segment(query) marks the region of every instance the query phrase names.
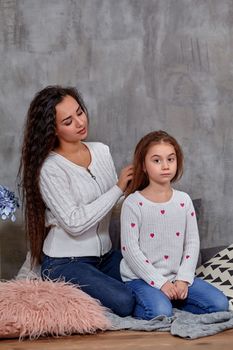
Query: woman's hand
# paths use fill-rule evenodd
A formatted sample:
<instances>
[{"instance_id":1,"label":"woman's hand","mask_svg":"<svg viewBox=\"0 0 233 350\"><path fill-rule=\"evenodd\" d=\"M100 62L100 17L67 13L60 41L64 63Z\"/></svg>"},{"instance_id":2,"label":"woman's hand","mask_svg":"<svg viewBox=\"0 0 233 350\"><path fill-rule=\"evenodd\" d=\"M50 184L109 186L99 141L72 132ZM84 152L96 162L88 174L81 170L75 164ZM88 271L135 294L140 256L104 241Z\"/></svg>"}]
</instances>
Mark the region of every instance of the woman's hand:
<instances>
[{"instance_id":1,"label":"woman's hand","mask_svg":"<svg viewBox=\"0 0 233 350\"><path fill-rule=\"evenodd\" d=\"M178 294L177 288L174 284L169 281L168 281L161 287L161 291L171 300L175 300L179 299Z\"/></svg>"},{"instance_id":2,"label":"woman's hand","mask_svg":"<svg viewBox=\"0 0 233 350\"><path fill-rule=\"evenodd\" d=\"M183 281L179 280L178 280L174 282L174 284L176 287L178 295L178 299L179 299L183 300L187 298L188 292L188 282Z\"/></svg>"},{"instance_id":3,"label":"woman's hand","mask_svg":"<svg viewBox=\"0 0 233 350\"><path fill-rule=\"evenodd\" d=\"M133 176L133 167L132 165L128 165L121 170L117 184L118 188L119 187L124 193L126 189L129 181L132 180Z\"/></svg>"}]
</instances>

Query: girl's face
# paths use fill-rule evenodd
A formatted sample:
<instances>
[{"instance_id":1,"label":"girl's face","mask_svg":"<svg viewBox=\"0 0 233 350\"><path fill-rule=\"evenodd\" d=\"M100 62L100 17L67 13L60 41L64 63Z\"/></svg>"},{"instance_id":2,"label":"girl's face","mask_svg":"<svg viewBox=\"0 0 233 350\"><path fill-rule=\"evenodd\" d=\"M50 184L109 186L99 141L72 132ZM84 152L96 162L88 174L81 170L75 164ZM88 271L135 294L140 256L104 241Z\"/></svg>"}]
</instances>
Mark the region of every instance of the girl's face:
<instances>
[{"instance_id":1,"label":"girl's face","mask_svg":"<svg viewBox=\"0 0 233 350\"><path fill-rule=\"evenodd\" d=\"M68 95L63 98L63 100L55 106L56 112L56 131L57 137L60 143L75 143L79 142L83 140L87 137L88 129L88 123L87 116L81 108L76 100L72 97Z\"/></svg>"},{"instance_id":2,"label":"girl's face","mask_svg":"<svg viewBox=\"0 0 233 350\"><path fill-rule=\"evenodd\" d=\"M176 173L177 169L177 159L175 150L173 146L169 143L158 143L160 144L155 144L150 147L146 155L144 163L144 171L147 173L150 183L154 183L162 185L170 183L174 177Z\"/></svg>"}]
</instances>

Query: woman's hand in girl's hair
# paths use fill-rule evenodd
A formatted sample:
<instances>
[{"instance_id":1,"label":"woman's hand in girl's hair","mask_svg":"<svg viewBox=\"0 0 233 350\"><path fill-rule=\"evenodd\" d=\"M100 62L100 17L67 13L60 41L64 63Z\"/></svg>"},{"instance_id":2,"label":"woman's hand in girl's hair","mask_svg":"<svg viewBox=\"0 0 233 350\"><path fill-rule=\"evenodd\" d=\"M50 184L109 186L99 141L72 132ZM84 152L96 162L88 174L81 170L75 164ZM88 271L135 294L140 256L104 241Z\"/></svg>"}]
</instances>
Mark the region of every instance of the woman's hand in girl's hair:
<instances>
[{"instance_id":1,"label":"woman's hand in girl's hair","mask_svg":"<svg viewBox=\"0 0 233 350\"><path fill-rule=\"evenodd\" d=\"M176 288L175 284L171 283L173 282L168 281L161 287L161 291L171 300L175 300L179 299L178 294L177 288Z\"/></svg>"},{"instance_id":2,"label":"woman's hand in girl's hair","mask_svg":"<svg viewBox=\"0 0 233 350\"><path fill-rule=\"evenodd\" d=\"M130 181L132 180L133 176L133 165L129 165L125 167L121 170L119 177L119 179L117 183L118 187L124 192L126 189L129 182Z\"/></svg>"},{"instance_id":3,"label":"woman's hand in girl's hair","mask_svg":"<svg viewBox=\"0 0 233 350\"><path fill-rule=\"evenodd\" d=\"M176 287L178 295L178 299L179 299L183 300L187 298L188 292L188 282L183 281L179 280L176 280L174 284Z\"/></svg>"}]
</instances>

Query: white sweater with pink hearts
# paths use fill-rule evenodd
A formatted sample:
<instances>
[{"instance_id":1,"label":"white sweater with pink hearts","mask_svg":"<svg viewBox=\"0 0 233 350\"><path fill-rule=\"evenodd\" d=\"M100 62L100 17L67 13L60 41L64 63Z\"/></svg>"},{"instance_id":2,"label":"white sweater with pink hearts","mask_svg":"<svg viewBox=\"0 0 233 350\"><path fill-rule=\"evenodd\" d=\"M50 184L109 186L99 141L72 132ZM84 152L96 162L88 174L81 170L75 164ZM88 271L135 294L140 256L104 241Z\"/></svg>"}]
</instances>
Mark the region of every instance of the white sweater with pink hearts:
<instances>
[{"instance_id":1,"label":"white sweater with pink hearts","mask_svg":"<svg viewBox=\"0 0 233 350\"><path fill-rule=\"evenodd\" d=\"M127 281L135 279L141 279L150 285L159 289L168 281L182 280L187 282L191 285L193 281L198 258L200 245L197 222L193 204L188 194L173 189L172 197L168 202L162 203L155 203L142 196L138 191L127 197L122 206L121 219L121 245L123 257L120 268L123 281Z\"/></svg>"}]
</instances>

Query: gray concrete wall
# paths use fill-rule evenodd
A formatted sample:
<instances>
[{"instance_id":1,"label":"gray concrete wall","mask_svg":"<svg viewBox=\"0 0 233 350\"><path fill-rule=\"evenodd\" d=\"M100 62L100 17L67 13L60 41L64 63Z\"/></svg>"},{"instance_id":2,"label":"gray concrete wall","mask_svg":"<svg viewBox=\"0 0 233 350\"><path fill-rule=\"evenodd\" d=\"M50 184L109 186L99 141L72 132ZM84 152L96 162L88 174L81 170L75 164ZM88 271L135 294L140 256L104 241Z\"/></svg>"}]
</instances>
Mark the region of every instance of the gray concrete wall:
<instances>
[{"instance_id":1,"label":"gray concrete wall","mask_svg":"<svg viewBox=\"0 0 233 350\"><path fill-rule=\"evenodd\" d=\"M135 145L141 136L154 129L165 129L176 137L182 145L185 153L185 174L177 187L189 192L192 198L203 198L203 217L200 227L201 243L203 247L232 243L233 211L233 192L232 171L233 149L233 124L232 120L233 102L233 0L59 0L0 0L0 179L0 183L14 189L19 157L19 149L25 113L35 92L49 84L75 85L80 89L89 108L91 129L89 139L102 141L110 145L117 169L129 162ZM19 211L17 224L0 222L0 233L2 277L6 278L13 277L24 258L25 243Z\"/></svg>"}]
</instances>

